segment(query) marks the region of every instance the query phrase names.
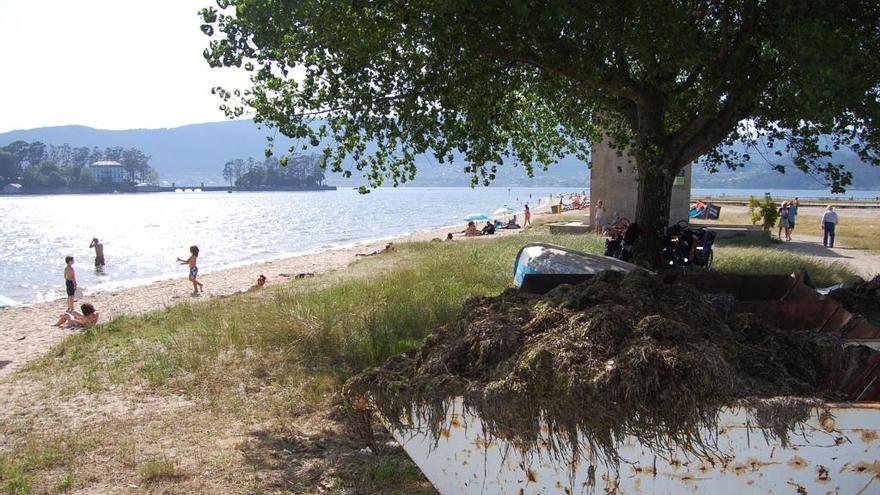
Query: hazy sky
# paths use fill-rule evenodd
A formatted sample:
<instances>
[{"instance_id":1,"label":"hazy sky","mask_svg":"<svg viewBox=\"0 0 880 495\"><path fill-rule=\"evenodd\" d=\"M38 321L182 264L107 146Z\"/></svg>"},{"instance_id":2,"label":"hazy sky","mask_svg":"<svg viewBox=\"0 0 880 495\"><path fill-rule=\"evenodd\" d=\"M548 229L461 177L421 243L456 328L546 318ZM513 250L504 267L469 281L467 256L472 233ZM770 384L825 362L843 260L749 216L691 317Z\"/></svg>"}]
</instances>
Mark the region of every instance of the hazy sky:
<instances>
[{"instance_id":1,"label":"hazy sky","mask_svg":"<svg viewBox=\"0 0 880 495\"><path fill-rule=\"evenodd\" d=\"M219 100L209 92L212 86L245 87L248 79L245 72L209 68L201 55L209 40L200 30L199 8L214 4L212 0L0 0L0 131L58 125L78 124L107 129L172 127L184 124L222 120L226 117L218 110Z\"/></svg>"}]
</instances>

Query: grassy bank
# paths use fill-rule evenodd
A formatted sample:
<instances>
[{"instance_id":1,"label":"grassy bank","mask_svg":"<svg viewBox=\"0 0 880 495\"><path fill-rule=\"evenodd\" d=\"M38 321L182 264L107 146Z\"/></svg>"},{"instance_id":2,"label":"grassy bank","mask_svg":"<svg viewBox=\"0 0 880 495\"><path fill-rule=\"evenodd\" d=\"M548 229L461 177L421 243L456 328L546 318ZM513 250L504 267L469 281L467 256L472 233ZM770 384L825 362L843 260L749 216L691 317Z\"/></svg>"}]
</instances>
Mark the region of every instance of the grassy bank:
<instances>
[{"instance_id":1,"label":"grassy bank","mask_svg":"<svg viewBox=\"0 0 880 495\"><path fill-rule=\"evenodd\" d=\"M363 446L351 436L337 403L341 384L353 374L417 344L428 332L451 319L469 296L499 292L510 285L513 258L522 245L531 241L551 242L598 253L603 241L593 236L550 236L542 226L527 233L470 242L402 244L397 253L363 259L343 270L249 294L177 306L142 316L117 318L86 333L74 335L4 385L18 391L0 420L0 489L9 493L55 493L84 488L99 492L122 486L122 492L210 493L434 493L415 466L398 449L378 454L360 451ZM787 273L804 268L822 285L852 276L844 269L772 249L731 247L719 249L716 259L719 270L740 273Z\"/></svg>"}]
</instances>

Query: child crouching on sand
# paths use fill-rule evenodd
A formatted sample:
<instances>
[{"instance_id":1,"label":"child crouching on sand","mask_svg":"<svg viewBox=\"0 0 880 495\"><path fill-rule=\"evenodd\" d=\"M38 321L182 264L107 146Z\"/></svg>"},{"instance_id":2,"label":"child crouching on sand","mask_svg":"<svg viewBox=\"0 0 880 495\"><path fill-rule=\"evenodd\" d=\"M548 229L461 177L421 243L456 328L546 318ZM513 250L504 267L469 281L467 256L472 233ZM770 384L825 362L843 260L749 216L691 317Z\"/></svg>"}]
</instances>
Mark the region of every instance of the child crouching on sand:
<instances>
[{"instance_id":1,"label":"child crouching on sand","mask_svg":"<svg viewBox=\"0 0 880 495\"><path fill-rule=\"evenodd\" d=\"M73 310L64 313L60 315L59 319L54 326L71 325L69 326L80 328L89 328L97 323L99 316L92 304L87 303L80 305L81 313Z\"/></svg>"},{"instance_id":2,"label":"child crouching on sand","mask_svg":"<svg viewBox=\"0 0 880 495\"><path fill-rule=\"evenodd\" d=\"M199 248L196 246L191 246L190 249L191 256L185 260L177 258L178 263L184 266L184 264L189 266L189 274L188 279L192 282L193 288L193 295L197 295L199 291L203 292L203 284L197 281L198 272L197 261L199 253Z\"/></svg>"}]
</instances>

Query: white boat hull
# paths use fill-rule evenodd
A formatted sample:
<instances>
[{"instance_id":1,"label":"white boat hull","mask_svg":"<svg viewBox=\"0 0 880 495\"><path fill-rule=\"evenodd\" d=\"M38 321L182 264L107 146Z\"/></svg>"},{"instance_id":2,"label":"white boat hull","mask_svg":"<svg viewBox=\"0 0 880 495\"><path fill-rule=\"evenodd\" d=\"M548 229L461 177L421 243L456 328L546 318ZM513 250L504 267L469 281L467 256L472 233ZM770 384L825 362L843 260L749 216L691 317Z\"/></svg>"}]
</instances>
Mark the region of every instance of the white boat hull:
<instances>
[{"instance_id":1,"label":"white boat hull","mask_svg":"<svg viewBox=\"0 0 880 495\"><path fill-rule=\"evenodd\" d=\"M824 412L815 411L802 430L792 434L790 446L784 448L778 440L765 438L761 430L749 426L749 414L741 409L722 411L717 437L718 449L724 460L712 463L694 458L679 451L668 457L658 456L633 438L628 439L619 449L622 461L617 472L599 462L591 463L587 452L572 472L569 462L556 459L545 451L525 457L501 439L485 439L480 418L464 413L459 399L449 411L447 425L437 443L421 424L402 432L392 432L408 454L442 495L502 495L605 493L636 494L671 494L694 493L717 494L880 494L880 403L859 403L831 405Z\"/></svg>"}]
</instances>

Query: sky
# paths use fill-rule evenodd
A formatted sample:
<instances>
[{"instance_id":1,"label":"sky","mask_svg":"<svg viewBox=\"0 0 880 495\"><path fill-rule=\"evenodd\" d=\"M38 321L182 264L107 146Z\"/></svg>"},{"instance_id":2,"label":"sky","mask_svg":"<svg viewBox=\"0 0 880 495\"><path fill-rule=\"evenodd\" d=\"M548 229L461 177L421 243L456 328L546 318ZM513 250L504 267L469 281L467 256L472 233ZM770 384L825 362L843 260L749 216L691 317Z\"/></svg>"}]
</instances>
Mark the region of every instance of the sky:
<instances>
[{"instance_id":1,"label":"sky","mask_svg":"<svg viewBox=\"0 0 880 495\"><path fill-rule=\"evenodd\" d=\"M73 124L105 129L156 128L225 120L225 116L218 108L220 100L209 92L212 87L245 88L248 82L245 70L211 69L201 55L209 40L200 30L199 9L215 3L211 0L0 0L0 131Z\"/></svg>"}]
</instances>

